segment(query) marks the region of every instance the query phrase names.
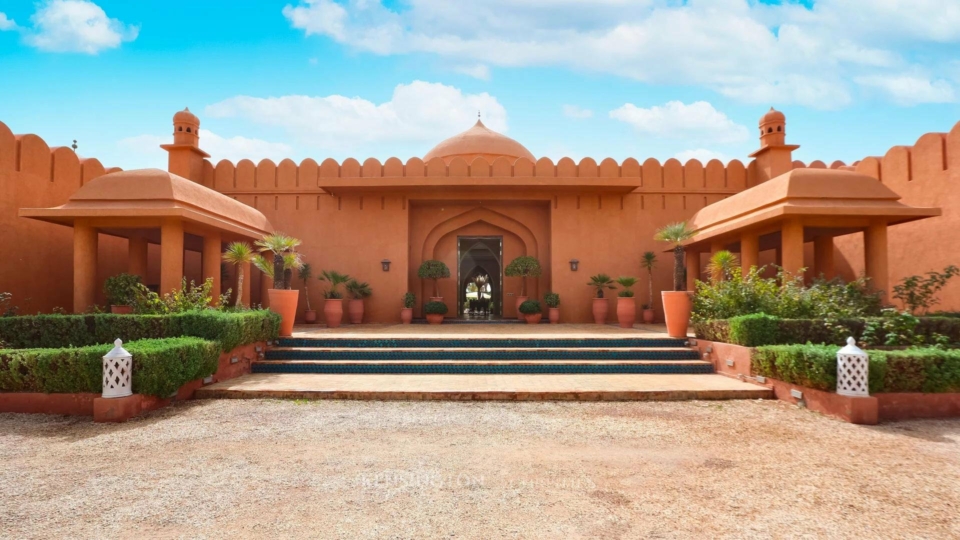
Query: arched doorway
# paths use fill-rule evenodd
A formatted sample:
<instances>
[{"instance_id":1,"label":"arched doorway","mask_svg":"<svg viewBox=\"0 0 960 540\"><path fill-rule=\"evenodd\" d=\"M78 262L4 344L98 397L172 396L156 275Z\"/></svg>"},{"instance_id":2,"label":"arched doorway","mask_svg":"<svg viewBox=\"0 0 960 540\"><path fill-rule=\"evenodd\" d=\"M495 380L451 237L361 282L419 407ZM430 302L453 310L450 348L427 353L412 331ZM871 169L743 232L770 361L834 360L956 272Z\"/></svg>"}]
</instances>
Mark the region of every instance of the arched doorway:
<instances>
[{"instance_id":1,"label":"arched doorway","mask_svg":"<svg viewBox=\"0 0 960 540\"><path fill-rule=\"evenodd\" d=\"M457 236L458 263L457 268L458 298L458 318L493 318L502 316L502 280L503 236Z\"/></svg>"}]
</instances>

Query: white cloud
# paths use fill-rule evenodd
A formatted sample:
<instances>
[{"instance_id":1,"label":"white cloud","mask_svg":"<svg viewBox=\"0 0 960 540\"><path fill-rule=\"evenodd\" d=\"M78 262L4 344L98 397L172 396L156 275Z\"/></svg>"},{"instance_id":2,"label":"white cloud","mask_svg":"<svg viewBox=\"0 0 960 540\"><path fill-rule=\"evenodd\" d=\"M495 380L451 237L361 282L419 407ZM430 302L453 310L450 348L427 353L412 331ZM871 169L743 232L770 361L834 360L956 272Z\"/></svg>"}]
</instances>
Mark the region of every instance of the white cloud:
<instances>
[{"instance_id":1,"label":"white cloud","mask_svg":"<svg viewBox=\"0 0 960 540\"><path fill-rule=\"evenodd\" d=\"M211 155L211 160L214 164L223 159L229 160L235 163L243 158L257 161L268 158L276 162L292 156L293 149L286 144L239 136L226 138L208 130L201 130L200 135L200 147ZM160 148L160 144L170 144L173 139L169 136L162 136L145 134L119 140L117 145L132 158L141 163L140 167L157 167L166 169L167 152Z\"/></svg>"},{"instance_id":2,"label":"white cloud","mask_svg":"<svg viewBox=\"0 0 960 540\"><path fill-rule=\"evenodd\" d=\"M320 97L296 95L264 98L245 96L236 96L206 107L205 114L217 118L243 118L259 124L281 128L299 140L326 149L347 149L367 143L400 142L435 142L469 128L476 120L478 111L482 113L484 122L489 128L501 132L507 131L507 113L496 98L486 93L465 94L457 88L437 83L415 81L396 86L390 101L378 104L362 98L333 95Z\"/></svg>"},{"instance_id":3,"label":"white cloud","mask_svg":"<svg viewBox=\"0 0 960 540\"><path fill-rule=\"evenodd\" d=\"M577 119L585 119L593 117L593 110L582 108L575 105L564 104L562 110L565 117Z\"/></svg>"},{"instance_id":4,"label":"white cloud","mask_svg":"<svg viewBox=\"0 0 960 540\"><path fill-rule=\"evenodd\" d=\"M473 65L463 65L454 67L454 71L467 75L474 78L486 81L490 79L491 74L490 73L489 67L483 64L477 64Z\"/></svg>"},{"instance_id":5,"label":"white cloud","mask_svg":"<svg viewBox=\"0 0 960 540\"><path fill-rule=\"evenodd\" d=\"M25 39L27 43L41 50L53 52L78 52L90 54L96 54L102 50L119 47L123 42L133 41L139 33L139 27L126 24L116 19L108 18L104 10L94 3L86 0L49 0L41 4L31 18L34 27L26 34Z\"/></svg>"},{"instance_id":6,"label":"white cloud","mask_svg":"<svg viewBox=\"0 0 960 540\"><path fill-rule=\"evenodd\" d=\"M862 85L878 88L898 103L905 105L913 105L927 103L945 103L954 102L956 97L953 87L946 80L936 80L932 81L926 77L910 75L899 75L897 76L871 76L858 78L857 82Z\"/></svg>"},{"instance_id":7,"label":"white cloud","mask_svg":"<svg viewBox=\"0 0 960 540\"><path fill-rule=\"evenodd\" d=\"M690 150L686 150L678 153L673 156L682 163L685 163L690 160L696 159L704 164L714 159L716 159L724 163L728 163L734 159L722 153L706 149L694 149Z\"/></svg>"},{"instance_id":8,"label":"white cloud","mask_svg":"<svg viewBox=\"0 0 960 540\"><path fill-rule=\"evenodd\" d=\"M4 31L13 30L18 28L14 20L8 18L4 12L0 12L0 31Z\"/></svg>"},{"instance_id":9,"label":"white cloud","mask_svg":"<svg viewBox=\"0 0 960 540\"><path fill-rule=\"evenodd\" d=\"M655 106L644 109L628 103L610 112L609 117L631 124L639 133L647 136L682 139L720 143L733 143L746 141L749 137L747 128L734 122L724 114L716 110L710 103L699 101L687 105L679 101L671 101L662 106Z\"/></svg>"}]
</instances>

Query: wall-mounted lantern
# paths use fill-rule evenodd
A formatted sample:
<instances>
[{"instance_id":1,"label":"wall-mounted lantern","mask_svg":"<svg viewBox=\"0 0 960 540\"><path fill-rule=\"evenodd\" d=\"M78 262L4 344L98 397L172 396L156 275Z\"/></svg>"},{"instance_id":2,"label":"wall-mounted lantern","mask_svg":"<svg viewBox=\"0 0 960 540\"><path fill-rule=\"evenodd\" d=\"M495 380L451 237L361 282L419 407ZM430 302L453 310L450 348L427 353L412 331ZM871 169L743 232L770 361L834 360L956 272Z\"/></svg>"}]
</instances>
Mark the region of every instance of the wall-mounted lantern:
<instances>
[{"instance_id":1,"label":"wall-mounted lantern","mask_svg":"<svg viewBox=\"0 0 960 540\"><path fill-rule=\"evenodd\" d=\"M578 270L579 260L577 259L572 259L569 261L571 270L572 271L576 272Z\"/></svg>"},{"instance_id":2,"label":"wall-mounted lantern","mask_svg":"<svg viewBox=\"0 0 960 540\"><path fill-rule=\"evenodd\" d=\"M384 259L381 261L382 269L384 272L388 272L390 267L391 261L388 259Z\"/></svg>"}]
</instances>

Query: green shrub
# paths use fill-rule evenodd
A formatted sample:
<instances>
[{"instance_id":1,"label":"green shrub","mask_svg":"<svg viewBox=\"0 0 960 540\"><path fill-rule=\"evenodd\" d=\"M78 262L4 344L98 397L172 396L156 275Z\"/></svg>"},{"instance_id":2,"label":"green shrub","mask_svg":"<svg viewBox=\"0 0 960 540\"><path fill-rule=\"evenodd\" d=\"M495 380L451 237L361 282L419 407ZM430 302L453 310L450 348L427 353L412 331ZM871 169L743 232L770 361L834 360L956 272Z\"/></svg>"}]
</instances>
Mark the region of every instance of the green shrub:
<instances>
[{"instance_id":1,"label":"green shrub","mask_svg":"<svg viewBox=\"0 0 960 540\"><path fill-rule=\"evenodd\" d=\"M536 300L527 300L522 302L519 308L520 313L527 315L540 314L542 310L540 302Z\"/></svg>"},{"instance_id":2,"label":"green shrub","mask_svg":"<svg viewBox=\"0 0 960 540\"><path fill-rule=\"evenodd\" d=\"M558 308L560 304L560 294L552 292L547 292L544 297L544 303L550 308Z\"/></svg>"},{"instance_id":3,"label":"green shrub","mask_svg":"<svg viewBox=\"0 0 960 540\"><path fill-rule=\"evenodd\" d=\"M914 314L918 312L925 314L931 307L939 302L938 294L951 278L960 275L960 268L950 264L941 272L932 271L927 273L925 277L915 275L904 278L899 284L892 286L893 297L901 302L906 310Z\"/></svg>"},{"instance_id":4,"label":"green shrub","mask_svg":"<svg viewBox=\"0 0 960 540\"><path fill-rule=\"evenodd\" d=\"M109 305L118 306L132 306L136 297L137 286L142 283L140 276L127 273L121 273L106 279L104 285L104 291Z\"/></svg>"},{"instance_id":5,"label":"green shrub","mask_svg":"<svg viewBox=\"0 0 960 540\"><path fill-rule=\"evenodd\" d=\"M0 391L11 392L76 393L102 393L102 357L111 350L112 345L95 345L78 348L64 348L0 350ZM206 377L216 372L220 351L217 343L193 337L133 341L124 344L124 348L133 355L133 392L166 398L187 382Z\"/></svg>"},{"instance_id":6,"label":"green shrub","mask_svg":"<svg viewBox=\"0 0 960 540\"><path fill-rule=\"evenodd\" d=\"M435 314L444 315L448 312L448 308L445 303L437 301L432 301L425 304L424 309L425 314Z\"/></svg>"},{"instance_id":7,"label":"green shrub","mask_svg":"<svg viewBox=\"0 0 960 540\"><path fill-rule=\"evenodd\" d=\"M412 292L406 292L402 298L403 307L409 309L415 307L416 303L416 295Z\"/></svg>"},{"instance_id":8,"label":"green shrub","mask_svg":"<svg viewBox=\"0 0 960 540\"><path fill-rule=\"evenodd\" d=\"M769 344L779 343L780 318L760 313L730 318L729 323L729 335L730 343L751 347Z\"/></svg>"}]
</instances>

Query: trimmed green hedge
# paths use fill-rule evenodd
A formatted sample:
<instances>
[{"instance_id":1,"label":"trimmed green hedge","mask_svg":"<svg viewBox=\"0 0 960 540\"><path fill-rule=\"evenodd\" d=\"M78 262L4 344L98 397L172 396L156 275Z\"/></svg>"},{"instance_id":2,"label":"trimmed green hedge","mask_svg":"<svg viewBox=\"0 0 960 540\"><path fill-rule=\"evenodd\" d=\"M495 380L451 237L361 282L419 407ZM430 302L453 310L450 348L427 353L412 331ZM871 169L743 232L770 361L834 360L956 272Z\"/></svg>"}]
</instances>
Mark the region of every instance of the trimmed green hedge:
<instances>
[{"instance_id":1,"label":"trimmed green hedge","mask_svg":"<svg viewBox=\"0 0 960 540\"><path fill-rule=\"evenodd\" d=\"M228 313L209 310L165 315L120 315L106 314L84 315L47 315L6 317L0 318L0 340L8 347L14 349L77 347L111 343L118 338L129 341L190 336L219 342L223 351L228 351L238 346L255 342L273 340L278 336L280 316L270 310L262 310Z\"/></svg>"},{"instance_id":2,"label":"trimmed green hedge","mask_svg":"<svg viewBox=\"0 0 960 540\"><path fill-rule=\"evenodd\" d=\"M102 393L102 358L113 345L96 345L76 348L18 349L0 350L0 392L83 393ZM133 355L133 392L166 398L187 382L207 377L216 371L220 352L219 343L194 337L147 339L125 343L123 347Z\"/></svg>"},{"instance_id":3,"label":"trimmed green hedge","mask_svg":"<svg viewBox=\"0 0 960 540\"><path fill-rule=\"evenodd\" d=\"M862 337L866 321L875 319L847 319L836 321L797 319L780 319L762 314L754 314L723 320L700 321L693 324L696 336L701 339L753 347L767 345L814 343L827 343L839 346L844 340L838 336L852 336L859 341ZM917 335L923 336L928 343L934 342L935 334L945 335L952 343L960 343L960 319L948 317L921 317L916 330ZM774 330L772 320L777 323Z\"/></svg>"},{"instance_id":4,"label":"trimmed green hedge","mask_svg":"<svg viewBox=\"0 0 960 540\"><path fill-rule=\"evenodd\" d=\"M901 350L870 350L869 385L871 393L886 392L923 392L927 393L960 392L960 350L945 350L930 348L913 348ZM837 353L839 347L828 345L807 345L783 345L758 347L753 356L751 364L754 373L786 382L826 391L836 391Z\"/></svg>"}]
</instances>

